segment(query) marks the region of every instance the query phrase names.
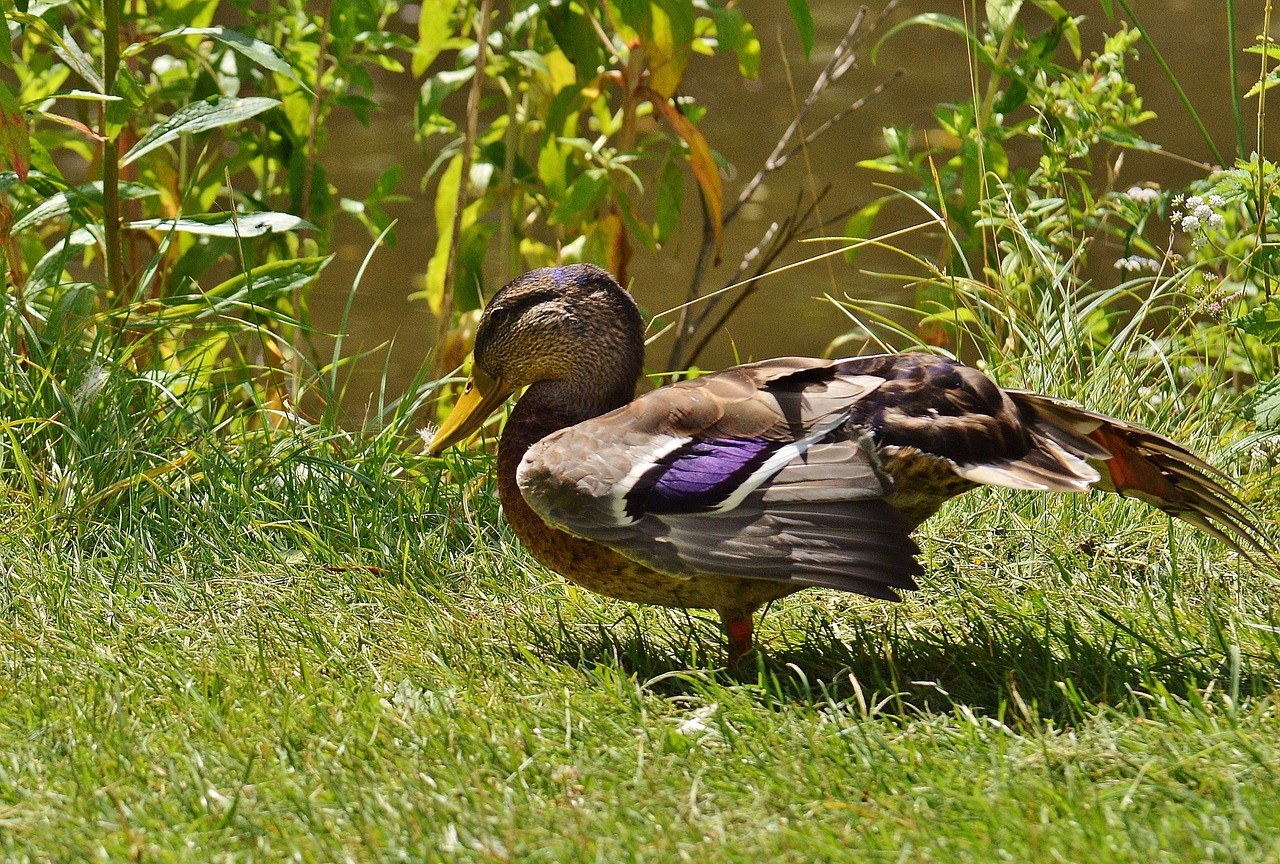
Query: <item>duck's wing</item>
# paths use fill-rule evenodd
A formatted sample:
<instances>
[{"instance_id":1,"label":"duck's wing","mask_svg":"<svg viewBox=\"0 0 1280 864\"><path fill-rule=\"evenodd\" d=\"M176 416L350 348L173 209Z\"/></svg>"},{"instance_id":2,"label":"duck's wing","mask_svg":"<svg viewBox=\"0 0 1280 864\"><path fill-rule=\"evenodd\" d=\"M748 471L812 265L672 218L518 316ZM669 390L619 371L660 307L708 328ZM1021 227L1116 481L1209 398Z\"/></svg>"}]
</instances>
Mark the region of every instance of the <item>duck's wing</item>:
<instances>
[{"instance_id":1,"label":"duck's wing","mask_svg":"<svg viewBox=\"0 0 1280 864\"><path fill-rule=\"evenodd\" d=\"M1072 403L1024 391L1009 390L1008 395L1017 404L1034 436L1073 451L1099 474L1092 487L1141 500L1208 533L1245 556L1258 553L1274 563L1273 533L1264 532L1254 511L1223 484L1234 482L1227 476L1173 440L1145 428L1080 407Z\"/></svg>"},{"instance_id":2,"label":"duck's wing","mask_svg":"<svg viewBox=\"0 0 1280 864\"><path fill-rule=\"evenodd\" d=\"M940 357L912 353L827 361L791 357L744 366L655 391L616 411L554 434L529 450L518 474L523 496L545 520L573 534L601 542L628 557L674 577L713 573L825 586L889 597L920 573L909 531L943 502L976 483L1028 490L1071 492L1094 488L1144 500L1243 551L1273 558L1272 542L1248 507L1223 484L1224 476L1176 442L1141 427L1044 396L1000 388L979 371Z\"/></svg>"},{"instance_id":3,"label":"duck's wing","mask_svg":"<svg viewBox=\"0 0 1280 864\"><path fill-rule=\"evenodd\" d=\"M1060 400L1023 391L1002 389L980 372L944 358L911 354L859 358L843 363L849 372L885 379L874 395L857 403L850 422L874 431L880 454L898 463L944 458L956 475L970 482L1024 490L1073 492L1094 488L1142 500L1201 529L1248 556L1251 550L1273 559L1268 536L1248 507L1224 485L1228 478L1176 442L1150 430ZM924 497L927 511L945 497L930 483L913 483L911 471L894 470L899 485L895 503Z\"/></svg>"},{"instance_id":4,"label":"duck's wing","mask_svg":"<svg viewBox=\"0 0 1280 864\"><path fill-rule=\"evenodd\" d=\"M657 390L616 411L553 434L528 450L517 474L523 497L547 522L570 533L605 544L629 558L668 575L687 578L715 574L825 586L881 597L896 598L895 589L912 589L920 572L909 522L885 501L893 482L879 470L871 436L848 422L853 407L883 384L881 376L852 374L840 363L793 357L740 367Z\"/></svg>"}]
</instances>

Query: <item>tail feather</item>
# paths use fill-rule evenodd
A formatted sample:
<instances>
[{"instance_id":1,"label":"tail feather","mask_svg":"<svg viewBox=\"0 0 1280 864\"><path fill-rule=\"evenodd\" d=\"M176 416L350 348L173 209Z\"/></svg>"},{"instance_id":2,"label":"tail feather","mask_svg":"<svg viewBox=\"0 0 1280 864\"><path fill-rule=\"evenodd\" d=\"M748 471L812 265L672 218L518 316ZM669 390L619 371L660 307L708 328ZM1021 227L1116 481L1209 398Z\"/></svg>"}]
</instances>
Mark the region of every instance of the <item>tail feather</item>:
<instances>
[{"instance_id":1,"label":"tail feather","mask_svg":"<svg viewBox=\"0 0 1280 864\"><path fill-rule=\"evenodd\" d=\"M1229 477L1175 442L1149 430L1051 398L1021 391L1008 391L1032 424L1033 435L1042 436L1089 462L1101 476L1092 486L1127 497L1136 497L1196 527L1249 558L1257 552L1269 560L1275 560L1267 535L1259 526L1256 513L1219 480L1234 484Z\"/></svg>"}]
</instances>

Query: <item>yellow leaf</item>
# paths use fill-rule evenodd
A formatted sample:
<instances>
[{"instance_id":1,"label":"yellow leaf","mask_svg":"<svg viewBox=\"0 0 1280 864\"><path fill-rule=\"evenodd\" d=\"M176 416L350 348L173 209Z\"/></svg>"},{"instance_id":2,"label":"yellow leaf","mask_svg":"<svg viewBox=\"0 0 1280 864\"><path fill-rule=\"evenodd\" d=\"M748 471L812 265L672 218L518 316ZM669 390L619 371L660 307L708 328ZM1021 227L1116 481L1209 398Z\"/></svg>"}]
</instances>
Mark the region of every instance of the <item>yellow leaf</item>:
<instances>
[{"instance_id":1,"label":"yellow leaf","mask_svg":"<svg viewBox=\"0 0 1280 864\"><path fill-rule=\"evenodd\" d=\"M425 73L452 34L452 17L458 0L430 0L419 5L418 40L413 53L412 66L413 75L418 78Z\"/></svg>"},{"instance_id":2,"label":"yellow leaf","mask_svg":"<svg viewBox=\"0 0 1280 864\"><path fill-rule=\"evenodd\" d=\"M543 55L544 61L549 71L550 91L552 95L557 94L566 87L572 85L576 82L576 71L574 65L559 48Z\"/></svg>"},{"instance_id":3,"label":"yellow leaf","mask_svg":"<svg viewBox=\"0 0 1280 864\"><path fill-rule=\"evenodd\" d=\"M424 295L433 314L439 315L442 310L447 266L453 227L453 214L458 202L458 191L461 180L462 155L453 158L441 176L437 189L434 208L438 237L435 251L428 263L425 289L420 295Z\"/></svg>"},{"instance_id":4,"label":"yellow leaf","mask_svg":"<svg viewBox=\"0 0 1280 864\"><path fill-rule=\"evenodd\" d=\"M652 29L644 45L650 73L649 86L658 93L667 98L674 96L688 64L692 49L692 8L689 9L689 22L674 17L658 3L652 3L651 8ZM690 39L683 38L683 30L688 30ZM685 10L681 9L677 12L678 16Z\"/></svg>"}]
</instances>

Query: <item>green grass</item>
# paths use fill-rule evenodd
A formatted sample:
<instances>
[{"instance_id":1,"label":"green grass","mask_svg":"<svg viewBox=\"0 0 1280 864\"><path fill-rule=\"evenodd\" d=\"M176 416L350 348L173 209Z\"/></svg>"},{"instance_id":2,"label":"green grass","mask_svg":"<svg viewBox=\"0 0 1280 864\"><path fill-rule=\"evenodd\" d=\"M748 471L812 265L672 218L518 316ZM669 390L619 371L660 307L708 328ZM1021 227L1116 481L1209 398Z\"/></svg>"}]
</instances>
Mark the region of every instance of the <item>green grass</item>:
<instances>
[{"instance_id":1,"label":"green grass","mask_svg":"<svg viewBox=\"0 0 1280 864\"><path fill-rule=\"evenodd\" d=\"M459 485L441 483L440 467L374 441L289 433L197 445L186 463L105 502L78 509L11 483L0 502L0 841L5 860L780 861L1280 860L1280 632L1275 577L1140 505L1103 498L977 492L927 526L923 542L929 573L921 590L898 606L815 590L773 606L759 629L771 658L745 683L723 674L721 636L709 618L609 602L571 587L528 558L498 519L486 460L448 459ZM1214 452L1234 473L1252 471L1248 493L1275 525L1275 456ZM40 483L74 483L28 471Z\"/></svg>"},{"instance_id":2,"label":"green grass","mask_svg":"<svg viewBox=\"0 0 1280 864\"><path fill-rule=\"evenodd\" d=\"M272 431L271 415L120 366L105 374L72 349L30 357L0 350L0 854L5 860L600 861L1280 861L1280 577L1140 504L1105 496L1047 496L984 490L959 499L923 529L923 588L896 605L825 591L803 592L769 608L757 631L768 654L752 675L726 675L722 637L712 617L611 602L575 588L527 557L499 517L488 457L417 457L405 405L367 436L338 431L334 417ZM1250 441L1235 414L1238 397L1217 367L1184 378L1196 354L1147 350L1150 342L1122 333L1106 347L1089 341L1065 312L1054 329L1025 333L1026 358L1002 357L994 370L1004 383L1055 392L1175 435L1245 482L1242 492L1273 536L1280 512L1280 455L1274 440Z\"/></svg>"}]
</instances>

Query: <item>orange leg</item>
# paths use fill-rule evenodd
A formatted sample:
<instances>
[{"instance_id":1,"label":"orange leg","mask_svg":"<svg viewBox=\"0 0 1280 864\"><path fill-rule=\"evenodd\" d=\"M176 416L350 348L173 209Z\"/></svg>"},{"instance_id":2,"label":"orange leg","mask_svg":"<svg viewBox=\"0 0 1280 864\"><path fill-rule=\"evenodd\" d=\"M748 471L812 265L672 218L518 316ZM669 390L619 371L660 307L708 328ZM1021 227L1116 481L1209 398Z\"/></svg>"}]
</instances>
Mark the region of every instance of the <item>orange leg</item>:
<instances>
[{"instance_id":1,"label":"orange leg","mask_svg":"<svg viewBox=\"0 0 1280 864\"><path fill-rule=\"evenodd\" d=\"M728 638L728 647L729 663L731 667L736 666L748 655L753 651L753 612L740 610L723 610L718 610L722 621L722 625Z\"/></svg>"}]
</instances>

